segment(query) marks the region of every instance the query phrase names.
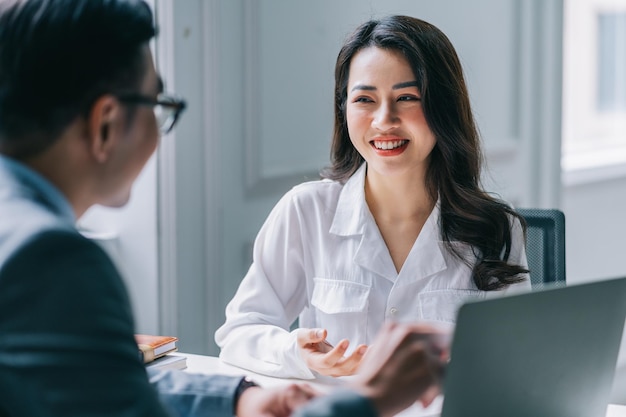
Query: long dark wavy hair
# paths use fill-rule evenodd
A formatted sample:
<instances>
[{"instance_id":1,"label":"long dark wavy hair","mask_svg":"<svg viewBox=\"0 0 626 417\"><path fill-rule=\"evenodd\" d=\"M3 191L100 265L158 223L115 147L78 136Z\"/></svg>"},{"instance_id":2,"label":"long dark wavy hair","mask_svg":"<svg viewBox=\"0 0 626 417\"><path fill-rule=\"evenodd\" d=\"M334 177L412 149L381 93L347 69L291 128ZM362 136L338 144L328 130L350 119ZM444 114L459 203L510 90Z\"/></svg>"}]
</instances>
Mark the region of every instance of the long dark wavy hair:
<instances>
[{"instance_id":1,"label":"long dark wavy hair","mask_svg":"<svg viewBox=\"0 0 626 417\"><path fill-rule=\"evenodd\" d=\"M426 121L437 140L431 154L426 176L426 186L431 197L440 200L441 219L439 225L442 239L449 251L473 267L473 280L480 290L496 290L524 280L523 274L529 271L521 266L508 263L511 247L511 233L510 218L519 219L525 236L526 226L524 219L505 203L487 194L480 186L482 158L479 134L473 117L468 93L460 61L449 39L438 28L422 20L405 16L390 16L379 20L371 20L359 26L346 40L338 55L335 70L334 131L331 149L331 165L320 172L322 177L344 182L360 167L364 160L350 141L346 118L347 87L351 60L362 48L373 47L400 52L407 60L416 78ZM470 264L452 245L455 240L471 245L476 260Z\"/></svg>"}]
</instances>

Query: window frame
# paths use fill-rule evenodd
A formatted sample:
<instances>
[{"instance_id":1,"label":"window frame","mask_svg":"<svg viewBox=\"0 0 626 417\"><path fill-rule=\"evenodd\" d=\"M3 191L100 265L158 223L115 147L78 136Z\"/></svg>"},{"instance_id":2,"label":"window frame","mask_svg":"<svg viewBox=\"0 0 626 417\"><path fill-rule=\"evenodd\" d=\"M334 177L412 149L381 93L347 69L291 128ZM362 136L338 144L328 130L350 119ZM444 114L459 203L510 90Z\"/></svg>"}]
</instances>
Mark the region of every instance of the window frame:
<instances>
[{"instance_id":1,"label":"window frame","mask_svg":"<svg viewBox=\"0 0 626 417\"><path fill-rule=\"evenodd\" d=\"M600 13L626 13L626 0L566 0L564 7L565 17L564 26L563 117L562 158L561 163L565 185L583 182L595 181L626 175L626 110L618 111L600 111L597 105L598 95L598 17Z\"/></svg>"}]
</instances>

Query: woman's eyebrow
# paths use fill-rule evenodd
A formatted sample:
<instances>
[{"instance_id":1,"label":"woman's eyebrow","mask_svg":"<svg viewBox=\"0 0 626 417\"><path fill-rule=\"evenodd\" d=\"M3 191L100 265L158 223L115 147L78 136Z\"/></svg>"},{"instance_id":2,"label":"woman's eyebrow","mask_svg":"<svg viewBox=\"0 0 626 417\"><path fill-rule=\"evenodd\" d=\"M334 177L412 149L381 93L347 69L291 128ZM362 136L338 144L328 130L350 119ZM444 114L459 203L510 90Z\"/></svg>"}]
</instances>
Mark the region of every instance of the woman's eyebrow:
<instances>
[{"instance_id":1,"label":"woman's eyebrow","mask_svg":"<svg viewBox=\"0 0 626 417\"><path fill-rule=\"evenodd\" d=\"M393 85L392 89L394 90L399 89L410 87L418 87L417 81L406 81L408 82L404 82Z\"/></svg>"},{"instance_id":2,"label":"woman's eyebrow","mask_svg":"<svg viewBox=\"0 0 626 417\"><path fill-rule=\"evenodd\" d=\"M377 88L374 86L365 85L361 84L356 84L351 90L351 92L357 90L371 91L375 91Z\"/></svg>"},{"instance_id":3,"label":"woman's eyebrow","mask_svg":"<svg viewBox=\"0 0 626 417\"><path fill-rule=\"evenodd\" d=\"M405 81L407 82L403 82L393 85L392 88L394 90L401 89L411 87L418 87L418 85L417 81ZM351 89L351 92L356 90L369 91L376 91L378 87L368 85L358 84Z\"/></svg>"}]
</instances>

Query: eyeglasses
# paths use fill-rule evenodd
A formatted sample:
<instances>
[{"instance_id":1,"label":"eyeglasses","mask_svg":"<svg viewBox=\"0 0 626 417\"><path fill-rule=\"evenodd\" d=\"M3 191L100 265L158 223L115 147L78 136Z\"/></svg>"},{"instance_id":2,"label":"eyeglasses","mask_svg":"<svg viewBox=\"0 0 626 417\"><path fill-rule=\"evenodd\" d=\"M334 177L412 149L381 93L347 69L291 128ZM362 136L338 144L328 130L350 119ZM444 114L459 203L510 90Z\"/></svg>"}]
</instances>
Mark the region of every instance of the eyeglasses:
<instances>
[{"instance_id":1,"label":"eyeglasses","mask_svg":"<svg viewBox=\"0 0 626 417\"><path fill-rule=\"evenodd\" d=\"M118 95L117 98L124 103L140 105L153 106L153 110L157 121L160 133L164 135L170 133L186 106L185 100L172 95L160 93L156 99L138 94L126 94Z\"/></svg>"}]
</instances>

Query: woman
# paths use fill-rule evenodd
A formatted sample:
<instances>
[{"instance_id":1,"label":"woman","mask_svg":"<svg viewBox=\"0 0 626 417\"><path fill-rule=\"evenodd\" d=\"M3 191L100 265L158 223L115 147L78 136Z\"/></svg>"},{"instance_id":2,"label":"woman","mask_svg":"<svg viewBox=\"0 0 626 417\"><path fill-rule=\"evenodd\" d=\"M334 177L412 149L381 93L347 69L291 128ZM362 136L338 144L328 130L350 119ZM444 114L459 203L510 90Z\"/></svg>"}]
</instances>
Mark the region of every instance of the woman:
<instances>
[{"instance_id":1,"label":"woman","mask_svg":"<svg viewBox=\"0 0 626 417\"><path fill-rule=\"evenodd\" d=\"M354 374L369 343L384 322L424 320L454 324L457 308L466 300L515 287L530 289L524 245L525 231L524 221L507 205L480 189L481 150L460 62L448 38L433 25L411 17L393 16L361 25L347 40L338 55L335 72L335 123L330 166L322 172L322 180L296 186L279 201L256 238L253 264L226 311L227 321L215 334L224 361L261 373L283 377L313 378L313 372L334 376ZM298 315L301 329L288 330Z\"/></svg>"}]
</instances>

